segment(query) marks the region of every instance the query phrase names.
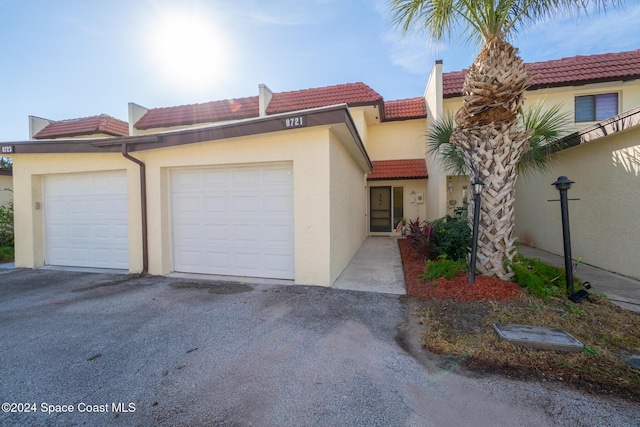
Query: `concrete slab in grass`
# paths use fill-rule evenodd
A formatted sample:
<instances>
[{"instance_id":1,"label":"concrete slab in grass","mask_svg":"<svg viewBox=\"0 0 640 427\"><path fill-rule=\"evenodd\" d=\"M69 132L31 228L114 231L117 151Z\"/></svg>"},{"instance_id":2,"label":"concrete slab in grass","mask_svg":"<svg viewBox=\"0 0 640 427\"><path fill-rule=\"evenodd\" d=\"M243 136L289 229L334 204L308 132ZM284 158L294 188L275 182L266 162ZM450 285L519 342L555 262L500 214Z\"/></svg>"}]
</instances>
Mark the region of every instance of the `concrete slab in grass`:
<instances>
[{"instance_id":1,"label":"concrete slab in grass","mask_svg":"<svg viewBox=\"0 0 640 427\"><path fill-rule=\"evenodd\" d=\"M583 344L568 333L560 329L513 324L493 324L494 329L500 338L520 346L537 349L541 349L570 352L581 352L583 349Z\"/></svg>"}]
</instances>

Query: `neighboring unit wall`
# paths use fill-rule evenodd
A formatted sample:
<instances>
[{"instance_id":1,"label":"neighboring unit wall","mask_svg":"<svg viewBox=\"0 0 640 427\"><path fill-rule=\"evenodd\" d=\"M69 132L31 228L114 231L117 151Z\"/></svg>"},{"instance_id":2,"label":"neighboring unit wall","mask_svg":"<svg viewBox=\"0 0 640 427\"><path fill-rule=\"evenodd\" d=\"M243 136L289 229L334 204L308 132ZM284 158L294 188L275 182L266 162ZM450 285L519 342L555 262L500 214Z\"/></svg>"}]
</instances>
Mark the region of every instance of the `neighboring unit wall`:
<instances>
[{"instance_id":1,"label":"neighboring unit wall","mask_svg":"<svg viewBox=\"0 0 640 427\"><path fill-rule=\"evenodd\" d=\"M560 103L563 107L563 110L569 112L572 125L569 131L572 132L580 130L597 122L574 122L575 96L594 95L608 93L619 93L618 113L622 113L640 105L640 79L626 82L610 82L568 87L544 89L532 91L526 94L526 102L525 107L534 105L538 102L543 102L546 109Z\"/></svg>"},{"instance_id":2,"label":"neighboring unit wall","mask_svg":"<svg viewBox=\"0 0 640 427\"><path fill-rule=\"evenodd\" d=\"M546 107L543 108L548 109L558 104L562 105L562 110L569 113L570 125L567 131L570 133L587 127L597 122L574 122L575 96L592 95L615 92L619 93L619 113L627 111L640 105L640 79L626 82L611 82L591 84L580 86L572 86L534 90L525 93L525 109L533 106L539 102L543 102ZM444 100L444 106L445 114L454 114L462 106L462 97L450 98Z\"/></svg>"},{"instance_id":3,"label":"neighboring unit wall","mask_svg":"<svg viewBox=\"0 0 640 427\"><path fill-rule=\"evenodd\" d=\"M581 199L569 202L570 227L572 242L572 254L574 258L582 256L585 263L635 278L640 278L640 223L638 217L640 203L640 128L636 127L561 152L550 171L533 175L525 179L521 177L517 183L515 211L516 217L516 234L521 242L559 255L563 255L563 244L560 205L558 201L550 202L546 200L559 198L559 193L552 184L559 176L564 175L575 182L567 194L570 199Z\"/></svg>"},{"instance_id":4,"label":"neighboring unit wall","mask_svg":"<svg viewBox=\"0 0 640 427\"><path fill-rule=\"evenodd\" d=\"M366 237L366 221L365 217L366 201L366 192L365 175L335 136L331 135L330 154L330 205L331 227L331 284L336 280L358 249Z\"/></svg>"}]
</instances>

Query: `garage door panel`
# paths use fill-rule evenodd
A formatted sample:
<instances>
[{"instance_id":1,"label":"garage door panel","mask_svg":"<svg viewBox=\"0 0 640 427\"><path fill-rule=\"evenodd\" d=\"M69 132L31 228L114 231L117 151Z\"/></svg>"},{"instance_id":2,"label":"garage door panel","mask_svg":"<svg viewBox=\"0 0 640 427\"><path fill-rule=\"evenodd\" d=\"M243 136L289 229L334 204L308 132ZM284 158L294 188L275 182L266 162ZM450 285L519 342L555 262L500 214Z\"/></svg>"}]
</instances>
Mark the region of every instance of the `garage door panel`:
<instances>
[{"instance_id":1,"label":"garage door panel","mask_svg":"<svg viewBox=\"0 0 640 427\"><path fill-rule=\"evenodd\" d=\"M176 261L183 265L188 266L197 266L202 263L201 256L201 252L196 250L191 250L183 249L175 253Z\"/></svg>"},{"instance_id":2,"label":"garage door panel","mask_svg":"<svg viewBox=\"0 0 640 427\"><path fill-rule=\"evenodd\" d=\"M232 238L231 231L228 225L220 224L218 225L215 224L211 225L204 225L205 234L204 232L204 238L212 244L218 244L226 242Z\"/></svg>"},{"instance_id":3,"label":"garage door panel","mask_svg":"<svg viewBox=\"0 0 640 427\"><path fill-rule=\"evenodd\" d=\"M288 195L276 195L264 201L264 211L265 215L270 216L276 215L275 216L287 214L288 212L292 211L292 198Z\"/></svg>"},{"instance_id":4,"label":"garage door panel","mask_svg":"<svg viewBox=\"0 0 640 427\"><path fill-rule=\"evenodd\" d=\"M89 227L86 225L76 224L69 226L69 237L73 239L87 239L91 236L89 232Z\"/></svg>"},{"instance_id":5,"label":"garage door panel","mask_svg":"<svg viewBox=\"0 0 640 427\"><path fill-rule=\"evenodd\" d=\"M225 189L227 188L229 181L229 170L208 170L203 173L202 180L204 188L208 188L215 187Z\"/></svg>"},{"instance_id":6,"label":"garage door panel","mask_svg":"<svg viewBox=\"0 0 640 427\"><path fill-rule=\"evenodd\" d=\"M234 197L233 210L233 215L238 215L241 217L246 217L255 218L259 211L260 201L260 195L256 194L254 195L240 196Z\"/></svg>"},{"instance_id":7,"label":"garage door panel","mask_svg":"<svg viewBox=\"0 0 640 427\"><path fill-rule=\"evenodd\" d=\"M265 170L264 177L264 181L265 185L274 186L282 186L286 188L288 187L291 180L291 172L290 168L286 167L279 168L276 167Z\"/></svg>"},{"instance_id":8,"label":"garage door panel","mask_svg":"<svg viewBox=\"0 0 640 427\"><path fill-rule=\"evenodd\" d=\"M242 189L243 187L253 189L257 187L259 183L259 172L257 168L244 168L242 169L234 169L232 173L233 175L233 185L234 187Z\"/></svg>"},{"instance_id":9,"label":"garage door panel","mask_svg":"<svg viewBox=\"0 0 640 427\"><path fill-rule=\"evenodd\" d=\"M174 271L227 275L284 278L293 279L293 180L290 166L282 165L259 165L261 166L182 170L171 172L171 189ZM196 260L192 257L187 263L184 255L187 250L196 250L203 255ZM277 259L266 257L276 251ZM277 262L277 267L270 267L269 262ZM199 199L198 203L188 198Z\"/></svg>"},{"instance_id":10,"label":"garage door panel","mask_svg":"<svg viewBox=\"0 0 640 427\"><path fill-rule=\"evenodd\" d=\"M214 274L224 274L228 267L231 263L231 254L226 251L204 251L204 258L205 266Z\"/></svg>"},{"instance_id":11,"label":"garage door panel","mask_svg":"<svg viewBox=\"0 0 640 427\"><path fill-rule=\"evenodd\" d=\"M214 214L227 214L226 217L230 213L228 196L220 196L212 197L214 196L204 197L204 205L205 213Z\"/></svg>"},{"instance_id":12,"label":"garage door panel","mask_svg":"<svg viewBox=\"0 0 640 427\"><path fill-rule=\"evenodd\" d=\"M193 213L200 212L202 208L202 200L200 196L194 195L180 195L176 197L179 198L179 203L176 203L177 208L173 214L178 216L184 213Z\"/></svg>"},{"instance_id":13,"label":"garage door panel","mask_svg":"<svg viewBox=\"0 0 640 427\"><path fill-rule=\"evenodd\" d=\"M286 255L272 253L265 255L265 261L268 266L270 271L278 273L283 273L293 268L291 257L285 254Z\"/></svg>"},{"instance_id":14,"label":"garage door panel","mask_svg":"<svg viewBox=\"0 0 640 427\"><path fill-rule=\"evenodd\" d=\"M128 269L128 212L126 174L124 171L55 175L45 177L44 197L45 235L45 263L51 265Z\"/></svg>"}]
</instances>

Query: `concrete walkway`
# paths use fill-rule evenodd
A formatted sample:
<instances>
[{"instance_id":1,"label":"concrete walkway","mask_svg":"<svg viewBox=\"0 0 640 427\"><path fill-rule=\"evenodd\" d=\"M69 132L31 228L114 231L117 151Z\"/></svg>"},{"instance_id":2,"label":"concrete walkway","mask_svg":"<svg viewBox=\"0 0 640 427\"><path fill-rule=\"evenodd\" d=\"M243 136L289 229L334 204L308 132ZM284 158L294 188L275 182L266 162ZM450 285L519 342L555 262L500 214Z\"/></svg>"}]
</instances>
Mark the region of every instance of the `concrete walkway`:
<instances>
[{"instance_id":1,"label":"concrete walkway","mask_svg":"<svg viewBox=\"0 0 640 427\"><path fill-rule=\"evenodd\" d=\"M578 277L584 281L588 281L592 286L590 292L597 293L604 293L613 302L620 306L633 311L640 312L640 280L637 280L582 263L580 263L575 274ZM538 249L522 245L518 248L522 255L529 258L537 258L548 264L562 268L564 268L564 257L557 255Z\"/></svg>"},{"instance_id":2,"label":"concrete walkway","mask_svg":"<svg viewBox=\"0 0 640 427\"><path fill-rule=\"evenodd\" d=\"M398 244L396 237L374 236L366 239L342 273L334 283L333 288L340 289L406 295L404 280L404 276Z\"/></svg>"}]
</instances>

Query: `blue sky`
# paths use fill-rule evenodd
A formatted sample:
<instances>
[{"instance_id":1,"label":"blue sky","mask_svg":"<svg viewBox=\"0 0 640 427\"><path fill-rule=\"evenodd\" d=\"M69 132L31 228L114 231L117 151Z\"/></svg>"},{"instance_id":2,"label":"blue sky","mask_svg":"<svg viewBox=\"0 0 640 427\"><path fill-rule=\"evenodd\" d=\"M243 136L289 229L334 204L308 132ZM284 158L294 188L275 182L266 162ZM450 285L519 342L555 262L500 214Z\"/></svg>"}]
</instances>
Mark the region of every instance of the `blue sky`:
<instances>
[{"instance_id":1,"label":"blue sky","mask_svg":"<svg viewBox=\"0 0 640 427\"><path fill-rule=\"evenodd\" d=\"M442 58L445 72L463 69L471 64L479 48L455 41L430 43L425 35L412 33L404 36L390 24L386 1L379 0L0 0L0 57L3 65L0 82L0 142L28 139L28 115L57 120L88 116L105 113L127 121L127 102L134 102L149 108L169 106L256 95L260 82L277 92L361 81L366 83L388 100L422 96L433 61ZM640 1L627 1L624 9L596 15L544 22L519 34L514 44L520 48L523 59L530 62L580 55L640 49Z\"/></svg>"}]
</instances>

